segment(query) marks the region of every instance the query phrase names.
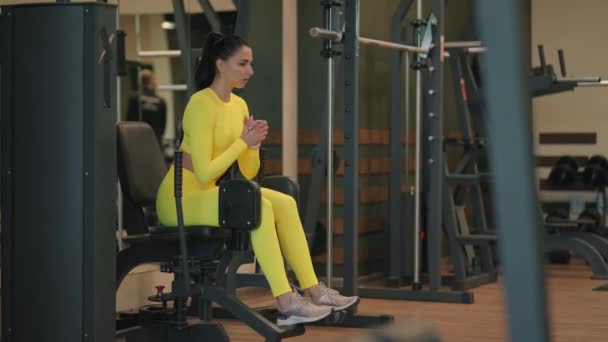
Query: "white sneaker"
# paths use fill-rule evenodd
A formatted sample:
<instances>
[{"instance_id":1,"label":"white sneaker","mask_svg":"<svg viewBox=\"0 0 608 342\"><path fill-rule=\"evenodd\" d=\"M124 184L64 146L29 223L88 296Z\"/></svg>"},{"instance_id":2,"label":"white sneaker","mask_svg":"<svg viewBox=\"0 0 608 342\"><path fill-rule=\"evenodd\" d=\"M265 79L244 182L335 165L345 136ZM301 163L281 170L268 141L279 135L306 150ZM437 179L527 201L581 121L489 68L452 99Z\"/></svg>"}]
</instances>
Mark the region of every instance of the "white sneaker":
<instances>
[{"instance_id":1,"label":"white sneaker","mask_svg":"<svg viewBox=\"0 0 608 342\"><path fill-rule=\"evenodd\" d=\"M329 288L324 285L321 281L319 284L320 288L320 295L317 300L311 299L314 304L320 306L327 306L332 307L334 311L338 311L347 309L351 307L359 302L359 296L353 296L351 297L340 295L338 291Z\"/></svg>"},{"instance_id":2,"label":"white sneaker","mask_svg":"<svg viewBox=\"0 0 608 342\"><path fill-rule=\"evenodd\" d=\"M277 326L282 326L313 322L320 320L330 315L334 310L330 307L314 305L310 300L302 297L295 289L291 294L291 302L289 307L284 310L279 310L279 313L277 321Z\"/></svg>"}]
</instances>

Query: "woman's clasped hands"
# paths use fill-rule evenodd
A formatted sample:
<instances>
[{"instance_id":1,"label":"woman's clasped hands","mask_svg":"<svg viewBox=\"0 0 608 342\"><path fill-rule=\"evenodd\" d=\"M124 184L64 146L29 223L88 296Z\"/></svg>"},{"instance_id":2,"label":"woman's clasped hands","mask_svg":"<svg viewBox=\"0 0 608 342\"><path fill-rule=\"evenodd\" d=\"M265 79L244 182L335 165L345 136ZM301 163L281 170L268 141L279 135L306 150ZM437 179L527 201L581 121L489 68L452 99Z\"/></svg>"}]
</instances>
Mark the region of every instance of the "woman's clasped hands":
<instances>
[{"instance_id":1,"label":"woman's clasped hands","mask_svg":"<svg viewBox=\"0 0 608 342\"><path fill-rule=\"evenodd\" d=\"M253 116L244 118L244 125L242 134L241 138L250 148L254 149L259 148L261 142L265 140L268 133L269 127L267 121L263 120L255 120Z\"/></svg>"}]
</instances>

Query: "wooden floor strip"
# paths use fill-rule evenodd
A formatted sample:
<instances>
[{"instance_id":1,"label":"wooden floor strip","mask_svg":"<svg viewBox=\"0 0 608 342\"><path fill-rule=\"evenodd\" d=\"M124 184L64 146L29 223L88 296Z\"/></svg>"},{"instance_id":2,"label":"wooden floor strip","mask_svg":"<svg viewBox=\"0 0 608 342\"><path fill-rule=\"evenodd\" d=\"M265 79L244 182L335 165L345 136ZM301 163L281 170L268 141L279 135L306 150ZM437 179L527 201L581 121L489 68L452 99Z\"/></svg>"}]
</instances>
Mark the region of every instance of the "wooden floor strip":
<instances>
[{"instance_id":1,"label":"wooden floor strip","mask_svg":"<svg viewBox=\"0 0 608 342\"><path fill-rule=\"evenodd\" d=\"M363 299L359 307L360 314L387 314L394 315L397 323L413 318L420 319L431 324L439 333L445 342L484 341L506 341L506 331L502 283L486 285L474 290L475 304L451 304ZM546 266L547 286L550 310L550 320L552 341L561 342L603 342L608 340L608 292L592 291L592 288L608 283L608 281L590 280L591 272L582 260L574 260L572 264L565 266ZM346 328L308 326L306 334L287 341L329 341L344 342L365 334L367 330ZM264 341L255 332L238 321L222 321L233 342ZM267 292L250 292L246 289L240 294L250 305L257 306L273 305L273 300Z\"/></svg>"}]
</instances>

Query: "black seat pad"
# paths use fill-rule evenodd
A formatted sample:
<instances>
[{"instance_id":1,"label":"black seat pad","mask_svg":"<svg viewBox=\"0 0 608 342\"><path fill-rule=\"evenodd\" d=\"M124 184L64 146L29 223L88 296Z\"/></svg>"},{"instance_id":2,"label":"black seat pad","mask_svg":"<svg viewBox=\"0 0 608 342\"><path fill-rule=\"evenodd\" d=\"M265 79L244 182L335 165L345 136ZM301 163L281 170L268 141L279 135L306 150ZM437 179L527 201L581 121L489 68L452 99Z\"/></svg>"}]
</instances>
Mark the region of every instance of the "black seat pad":
<instances>
[{"instance_id":1,"label":"black seat pad","mask_svg":"<svg viewBox=\"0 0 608 342\"><path fill-rule=\"evenodd\" d=\"M187 239L202 240L204 241L209 240L223 240L231 238L232 234L232 230L222 228L214 226L208 226L199 225L195 226L184 226ZM154 226L148 228L151 240L179 240L178 227L160 226Z\"/></svg>"}]
</instances>

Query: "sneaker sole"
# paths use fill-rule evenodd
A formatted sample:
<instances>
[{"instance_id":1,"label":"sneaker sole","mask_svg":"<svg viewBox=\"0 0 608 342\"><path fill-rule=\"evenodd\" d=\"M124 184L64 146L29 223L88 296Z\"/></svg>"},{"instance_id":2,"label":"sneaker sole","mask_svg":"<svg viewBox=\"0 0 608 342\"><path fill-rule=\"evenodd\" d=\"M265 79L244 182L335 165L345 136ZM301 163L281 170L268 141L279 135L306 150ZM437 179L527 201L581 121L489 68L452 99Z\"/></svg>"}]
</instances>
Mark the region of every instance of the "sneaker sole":
<instances>
[{"instance_id":1,"label":"sneaker sole","mask_svg":"<svg viewBox=\"0 0 608 342\"><path fill-rule=\"evenodd\" d=\"M277 326L282 326L293 325L297 324L314 322L325 318L332 314L333 310L331 310L324 315L314 317L310 317L290 316L289 318L285 319L277 319Z\"/></svg>"},{"instance_id":2,"label":"sneaker sole","mask_svg":"<svg viewBox=\"0 0 608 342\"><path fill-rule=\"evenodd\" d=\"M349 308L353 306L354 305L358 304L360 302L360 298L357 298L356 300L350 303L345 304L345 305L335 307L331 307L335 310L333 311L341 311Z\"/></svg>"}]
</instances>

